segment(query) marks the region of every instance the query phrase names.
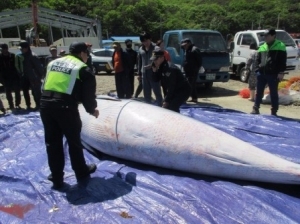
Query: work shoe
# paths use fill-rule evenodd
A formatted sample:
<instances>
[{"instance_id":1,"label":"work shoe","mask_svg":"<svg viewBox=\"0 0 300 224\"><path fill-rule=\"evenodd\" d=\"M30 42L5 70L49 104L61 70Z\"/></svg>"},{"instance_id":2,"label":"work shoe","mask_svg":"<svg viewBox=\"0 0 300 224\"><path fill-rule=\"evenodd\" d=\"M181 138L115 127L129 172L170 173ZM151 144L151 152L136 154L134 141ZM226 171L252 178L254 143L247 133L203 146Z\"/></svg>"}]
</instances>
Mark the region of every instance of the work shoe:
<instances>
[{"instance_id":1,"label":"work shoe","mask_svg":"<svg viewBox=\"0 0 300 224\"><path fill-rule=\"evenodd\" d=\"M15 107L16 110L22 110L23 108L18 105L18 106Z\"/></svg>"},{"instance_id":2,"label":"work shoe","mask_svg":"<svg viewBox=\"0 0 300 224\"><path fill-rule=\"evenodd\" d=\"M272 110L271 108L271 115L276 116L277 116L277 111L276 110Z\"/></svg>"},{"instance_id":3,"label":"work shoe","mask_svg":"<svg viewBox=\"0 0 300 224\"><path fill-rule=\"evenodd\" d=\"M253 109L250 114L260 114L259 109L255 107L253 107Z\"/></svg>"},{"instance_id":4,"label":"work shoe","mask_svg":"<svg viewBox=\"0 0 300 224\"><path fill-rule=\"evenodd\" d=\"M90 174L95 172L97 168L98 167L94 164L91 164L87 165L87 171L85 173L81 174L78 175L77 173L76 176L77 181L80 181L86 178L90 177Z\"/></svg>"},{"instance_id":5,"label":"work shoe","mask_svg":"<svg viewBox=\"0 0 300 224\"><path fill-rule=\"evenodd\" d=\"M54 180L52 174L51 174L46 178L53 183L53 184L52 188L54 189L58 189L62 188L64 184L63 179L63 177L58 179Z\"/></svg>"},{"instance_id":6,"label":"work shoe","mask_svg":"<svg viewBox=\"0 0 300 224\"><path fill-rule=\"evenodd\" d=\"M5 108L1 108L0 111L4 114L6 114L6 112Z\"/></svg>"},{"instance_id":7,"label":"work shoe","mask_svg":"<svg viewBox=\"0 0 300 224\"><path fill-rule=\"evenodd\" d=\"M186 102L192 102L197 103L198 101L198 99L192 99Z\"/></svg>"}]
</instances>

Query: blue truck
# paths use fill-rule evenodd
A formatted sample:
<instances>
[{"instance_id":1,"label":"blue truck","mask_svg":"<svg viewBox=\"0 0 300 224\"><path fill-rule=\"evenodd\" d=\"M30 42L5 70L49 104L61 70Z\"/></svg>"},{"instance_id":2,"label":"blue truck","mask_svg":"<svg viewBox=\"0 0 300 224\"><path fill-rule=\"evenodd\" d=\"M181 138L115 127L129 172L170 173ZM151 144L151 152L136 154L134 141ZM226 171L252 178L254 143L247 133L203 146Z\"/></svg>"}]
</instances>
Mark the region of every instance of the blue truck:
<instances>
[{"instance_id":1,"label":"blue truck","mask_svg":"<svg viewBox=\"0 0 300 224\"><path fill-rule=\"evenodd\" d=\"M168 51L171 57L171 61L176 65L183 71L182 67L184 59L184 52L181 46L181 41L186 38L189 38L195 46L196 46L200 49L202 58L202 67L199 71L197 80L197 84L201 85L204 84L207 89L211 88L213 86L213 82L227 82L230 77L229 70L230 62L230 58L229 53L226 46L226 43L223 37L218 31L210 30L171 30L164 33L163 39L166 50Z\"/></svg>"}]
</instances>

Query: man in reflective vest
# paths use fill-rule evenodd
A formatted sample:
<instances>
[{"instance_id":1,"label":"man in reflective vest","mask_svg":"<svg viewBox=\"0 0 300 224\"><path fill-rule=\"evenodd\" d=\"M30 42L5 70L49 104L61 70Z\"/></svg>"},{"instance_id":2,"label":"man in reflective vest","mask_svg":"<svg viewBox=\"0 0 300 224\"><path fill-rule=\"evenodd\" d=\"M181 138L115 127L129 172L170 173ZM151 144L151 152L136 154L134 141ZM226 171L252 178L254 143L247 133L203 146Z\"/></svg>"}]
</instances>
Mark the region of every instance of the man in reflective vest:
<instances>
[{"instance_id":1,"label":"man in reflective vest","mask_svg":"<svg viewBox=\"0 0 300 224\"><path fill-rule=\"evenodd\" d=\"M51 61L47 67L47 72L42 89L42 94L40 112L42 121L44 126L45 140L48 158L48 162L51 173L47 178L53 182L53 189L60 189L63 185L64 167L65 163L64 159L63 140L63 136L66 137L69 147L69 152L72 169L74 170L77 181L85 179L97 169L95 164L87 165L83 154L83 150L80 138L80 134L82 126L78 109L78 103L82 102L86 111L97 118L99 114L97 107L96 94L96 79L92 72L85 63L87 60L88 55L86 43L81 42L75 42L70 45L69 50L70 55Z\"/></svg>"}]
</instances>

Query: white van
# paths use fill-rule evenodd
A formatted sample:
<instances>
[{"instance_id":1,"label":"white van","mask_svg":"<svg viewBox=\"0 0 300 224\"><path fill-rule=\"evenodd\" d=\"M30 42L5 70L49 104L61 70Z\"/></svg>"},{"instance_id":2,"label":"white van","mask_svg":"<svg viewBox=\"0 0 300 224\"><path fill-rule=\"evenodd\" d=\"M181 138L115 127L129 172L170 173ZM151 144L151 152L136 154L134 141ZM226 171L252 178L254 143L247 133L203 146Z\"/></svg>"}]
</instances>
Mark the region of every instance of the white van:
<instances>
[{"instance_id":1,"label":"white van","mask_svg":"<svg viewBox=\"0 0 300 224\"><path fill-rule=\"evenodd\" d=\"M243 31L236 33L230 47L231 55L231 65L230 69L233 74L240 76L240 81L247 82L249 76L249 72L245 69L245 65L247 60L250 56L251 51L249 47L252 42L256 42L258 46L264 41L264 35L265 30L246 30L248 31ZM295 42L292 38L286 31L282 30L276 30L276 38L281 41L286 45L287 57L286 72L300 69L300 66L298 58L298 49Z\"/></svg>"}]
</instances>

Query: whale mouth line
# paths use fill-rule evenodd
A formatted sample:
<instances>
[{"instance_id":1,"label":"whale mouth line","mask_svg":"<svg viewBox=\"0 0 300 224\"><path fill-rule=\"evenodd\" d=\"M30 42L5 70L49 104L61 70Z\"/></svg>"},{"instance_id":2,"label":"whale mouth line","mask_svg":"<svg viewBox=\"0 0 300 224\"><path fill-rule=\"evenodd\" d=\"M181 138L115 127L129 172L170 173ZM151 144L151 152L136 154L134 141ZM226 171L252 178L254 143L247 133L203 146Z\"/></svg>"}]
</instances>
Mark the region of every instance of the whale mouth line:
<instances>
[{"instance_id":1,"label":"whale mouth line","mask_svg":"<svg viewBox=\"0 0 300 224\"><path fill-rule=\"evenodd\" d=\"M235 128L233 129L240 130L252 133L266 136L275 137L279 137L283 139L284 139L286 138L281 136L269 134L268 133L264 133L253 131L246 129L233 127Z\"/></svg>"}]
</instances>

